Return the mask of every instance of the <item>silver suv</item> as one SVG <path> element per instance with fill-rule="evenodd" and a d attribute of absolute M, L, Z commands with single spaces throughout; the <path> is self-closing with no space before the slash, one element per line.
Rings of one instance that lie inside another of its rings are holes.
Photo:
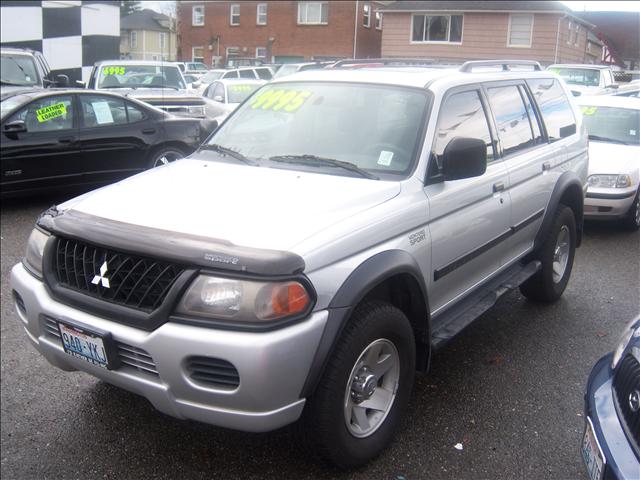
<path fill-rule="evenodd" d="M 29 340 L 50 363 L 64 370 L 81 370 L 146 397 L 156 408 L 170 415 L 246 431 L 269 431 L 299 420 L 306 438 L 325 459 L 346 469 L 367 462 L 388 445 L 408 403 L 415 371 L 427 371 L 431 355 L 510 290 L 518 287 L 530 299 L 548 303 L 560 298 L 569 280 L 576 247 L 580 244 L 587 171 L 587 138 L 580 113 L 560 78 L 549 71 L 528 71 L 478 72 L 485 63 L 469 63 L 456 70 L 402 69 L 319 70 L 299 73 L 266 84 L 235 110 L 199 151 L 186 158 L 68 201 L 43 213 L 29 239 L 24 260 L 13 268 L 11 278 L 17 314 Z"/>

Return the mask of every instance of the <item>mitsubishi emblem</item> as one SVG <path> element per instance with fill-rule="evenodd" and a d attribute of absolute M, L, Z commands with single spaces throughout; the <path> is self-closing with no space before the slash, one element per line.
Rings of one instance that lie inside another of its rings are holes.
<path fill-rule="evenodd" d="M 99 275 L 95 275 L 91 283 L 97 286 L 100 282 L 103 288 L 110 288 L 110 286 L 109 279 L 105 277 L 105 273 L 106 275 L 108 268 L 107 263 L 105 260 L 104 262 L 100 268 L 100 273 Z"/>
<path fill-rule="evenodd" d="M 632 412 L 634 413 L 638 412 L 639 409 L 640 411 L 640 392 L 639 390 L 635 390 L 629 394 L 629 406 Z"/>

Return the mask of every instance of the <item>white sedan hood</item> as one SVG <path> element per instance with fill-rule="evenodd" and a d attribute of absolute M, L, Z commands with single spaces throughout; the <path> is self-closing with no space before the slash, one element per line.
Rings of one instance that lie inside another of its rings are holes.
<path fill-rule="evenodd" d="M 640 166 L 640 146 L 616 144 L 590 140 L 589 143 L 589 175 L 598 174 L 627 174 L 632 175 L 632 172 L 637 171 Z"/>
<path fill-rule="evenodd" d="M 238 246 L 290 251 L 295 251 L 294 246 L 331 225 L 395 197 L 400 191 L 400 183 L 262 167 L 257 167 L 191 159 L 185 159 L 140 174 L 110 186 L 102 188 L 61 205 L 60 209 L 70 209 L 100 217 L 136 225 L 229 241 Z"/>

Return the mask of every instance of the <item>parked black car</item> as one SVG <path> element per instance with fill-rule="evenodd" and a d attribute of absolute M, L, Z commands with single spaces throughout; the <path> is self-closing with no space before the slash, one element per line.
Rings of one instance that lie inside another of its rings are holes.
<path fill-rule="evenodd" d="M 588 380 L 585 397 L 586 426 L 581 449 L 590 480 L 631 480 L 640 478 L 640 315 L 626 327 L 616 350 L 600 359 L 593 368 Z"/>
<path fill-rule="evenodd" d="M 192 153 L 199 145 L 204 136 L 198 119 L 178 117 L 136 100 L 113 93 L 73 89 L 35 90 L 5 93 L 0 99 L 1 190 L 2 198 L 21 193 L 31 193 L 71 186 L 95 186 L 116 181 L 146 169 L 172 161 Z"/>

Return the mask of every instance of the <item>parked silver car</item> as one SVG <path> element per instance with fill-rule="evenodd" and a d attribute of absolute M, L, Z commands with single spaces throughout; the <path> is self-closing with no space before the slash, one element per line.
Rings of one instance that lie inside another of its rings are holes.
<path fill-rule="evenodd" d="M 41 216 L 28 241 L 24 260 L 12 269 L 11 281 L 17 314 L 28 340 L 48 361 L 64 370 L 81 370 L 146 397 L 158 409 L 170 415 L 246 431 L 268 431 L 301 420 L 303 437 L 323 457 L 343 468 L 367 463 L 389 444 L 409 402 L 415 371 L 428 369 L 430 356 L 514 287 L 533 300 L 551 303 L 561 296 L 569 280 L 576 246 L 580 245 L 588 163 L 587 136 L 579 111 L 559 76 L 546 71 L 474 72 L 479 63 L 467 63 L 458 70 L 329 70 L 302 72 L 267 84 L 242 104 L 194 155 L 53 207 Z"/>
<path fill-rule="evenodd" d="M 256 90 L 267 82 L 263 80 L 239 79 L 224 79 L 213 82 L 207 87 L 203 93 L 203 97 L 207 99 L 207 106 L 208 114 L 214 118 L 216 122 L 216 126 L 221 124 L 231 112 L 235 109 Z"/>

